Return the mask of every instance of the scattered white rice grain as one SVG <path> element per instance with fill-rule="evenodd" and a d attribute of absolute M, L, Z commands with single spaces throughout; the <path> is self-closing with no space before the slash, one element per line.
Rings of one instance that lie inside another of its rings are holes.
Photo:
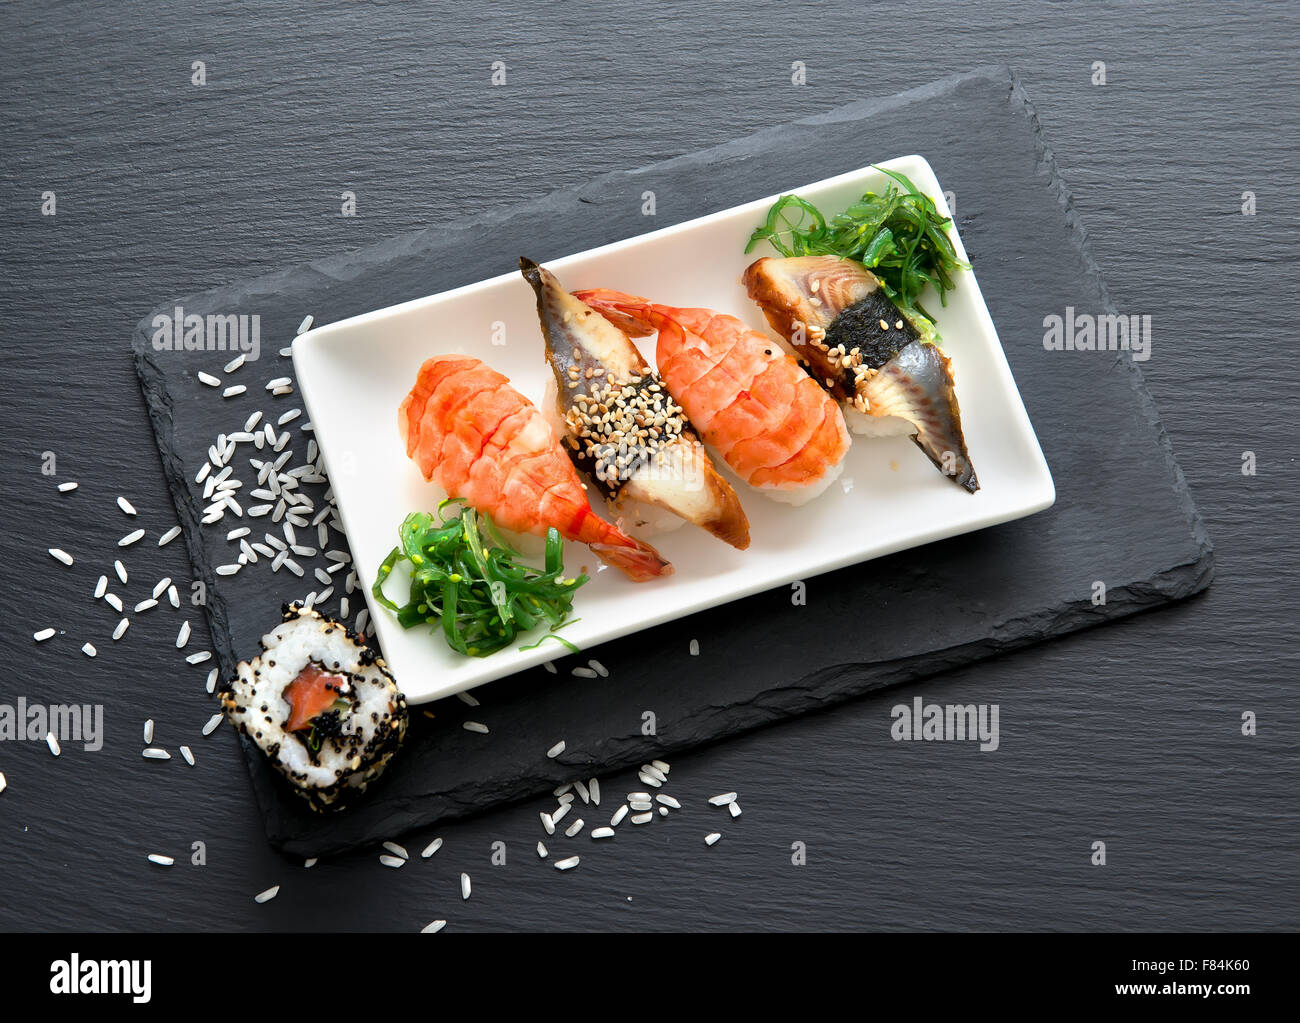
<path fill-rule="evenodd" d="M 658 779 L 642 771 L 638 776 L 641 782 L 654 788 L 660 787 L 663 783 Z"/>
<path fill-rule="evenodd" d="M 466 873 L 461 873 L 461 883 L 462 899 L 467 901 L 470 896 L 471 892 L 471 881 L 470 876 Z"/>
<path fill-rule="evenodd" d="M 33 633 L 33 639 L 37 642 L 43 642 L 51 638 L 55 635 L 56 631 L 54 628 L 46 628 Z"/>
<path fill-rule="evenodd" d="M 653 798 L 649 792 L 633 792 L 627 794 L 628 800 L 632 801 L 634 800 L 649 801 Z"/>
<path fill-rule="evenodd" d="M 108 581 L 106 575 L 101 575 L 98 580 L 93 595 L 95 599 L 99 599 L 103 597 L 107 590 Z"/>
<path fill-rule="evenodd" d="M 223 714 L 217 713 L 212 715 L 202 728 L 202 734 L 207 737 L 213 733 L 223 720 Z"/>
<path fill-rule="evenodd" d="M 173 857 L 168 856 L 161 854 L 149 854 L 147 858 L 149 862 L 161 866 L 172 866 L 175 862 Z"/>
<path fill-rule="evenodd" d="M 737 792 L 734 791 L 710 797 L 708 801 L 711 805 L 719 806 L 731 803 L 737 798 Z"/>
<path fill-rule="evenodd" d="M 279 357 L 290 358 L 292 355 L 292 348 L 291 347 L 283 347 L 278 350 Z"/>
<path fill-rule="evenodd" d="M 143 729 L 143 740 L 147 746 L 153 742 L 155 727 L 155 722 L 151 719 L 147 719 L 144 724 Z"/>
<path fill-rule="evenodd" d="M 658 813 L 662 816 L 666 817 L 668 814 L 668 808 L 661 805 L 658 809 Z"/>
<path fill-rule="evenodd" d="M 431 922 L 422 929 L 420 933 L 437 933 L 444 929 L 446 925 L 446 919 L 439 919 Z"/>
<path fill-rule="evenodd" d="M 400 868 L 406 865 L 406 860 L 397 856 L 384 854 L 379 857 L 380 863 L 391 868 Z"/>
<path fill-rule="evenodd" d="M 66 566 L 71 566 L 75 563 L 73 557 L 62 550 L 57 548 L 51 548 L 47 550 L 51 556 L 62 563 Z"/>
<path fill-rule="evenodd" d="M 128 574 L 126 568 L 120 560 L 115 560 L 114 565 L 115 571 L 120 580 L 124 585 L 128 583 Z"/>
<path fill-rule="evenodd" d="M 576 797 L 570 792 L 566 792 L 558 795 L 558 801 L 561 806 L 567 806 L 573 803 Z"/>
<path fill-rule="evenodd" d="M 249 527 L 244 526 L 232 530 L 227 533 L 226 538 L 228 542 L 243 538 L 249 535 L 251 531 Z"/>
<path fill-rule="evenodd" d="M 178 649 L 182 648 L 187 644 L 190 637 L 191 631 L 190 625 L 188 621 L 184 621 L 179 629 L 175 644 Z"/>
<path fill-rule="evenodd" d="M 223 398 L 229 398 L 240 395 L 246 392 L 247 389 L 245 385 L 240 384 L 225 388 L 223 392 Z"/>
<path fill-rule="evenodd" d="M 571 674 L 576 677 L 587 678 L 594 678 L 598 677 L 595 671 L 591 668 L 578 666 L 572 669 Z"/>
<path fill-rule="evenodd" d="M 455 695 L 461 702 L 471 707 L 477 707 L 481 705 L 479 701 L 474 696 L 467 692 L 460 692 Z M 329 582 L 328 575 L 324 581 Z"/>
<path fill-rule="evenodd" d="M 542 825 L 548 835 L 553 835 L 555 828 L 554 822 L 552 816 L 542 811 L 539 815 Z"/>
<path fill-rule="evenodd" d="M 96 648 L 90 643 L 86 642 L 81 649 L 84 654 L 89 657 L 95 657 L 97 654 Z"/>
<path fill-rule="evenodd" d="M 565 783 L 553 789 L 553 795 L 558 798 L 568 793 L 572 787 L 572 783 Z"/>
<path fill-rule="evenodd" d="M 543 842 L 539 840 L 537 843 L 537 851 L 539 858 L 544 859 L 549 855 L 547 848 Z"/>
<path fill-rule="evenodd" d="M 601 662 L 595 659 L 592 659 L 588 662 L 591 669 L 599 676 L 603 678 L 609 677 L 609 671 Z"/>
<path fill-rule="evenodd" d="M 590 804 L 590 793 L 585 784 L 581 781 L 576 781 L 572 784 L 578 795 L 582 800 L 584 804 Z"/>
<path fill-rule="evenodd" d="M 398 843 L 390 841 L 386 841 L 382 843 L 383 847 L 393 854 L 400 857 L 404 860 L 409 859 L 409 855 L 406 849 Z"/>
<path fill-rule="evenodd" d="M 581 818 L 576 818 L 566 830 L 565 833 L 567 837 L 573 837 L 581 831 L 585 825 L 585 821 Z"/>
<path fill-rule="evenodd" d="M 207 692 L 210 694 L 215 691 L 215 686 L 218 676 L 218 668 L 214 667 L 209 671 L 206 681 L 205 687 Z"/>
<path fill-rule="evenodd" d="M 286 412 L 279 417 L 277 421 L 277 425 L 282 426 L 286 425 L 301 416 L 301 409 L 293 409 Z"/>
<path fill-rule="evenodd" d="M 3 773 L 4 772 L 0 772 L 0 794 L 7 788 L 7 782 Z"/>
<path fill-rule="evenodd" d="M 647 811 L 653 809 L 654 803 L 649 799 L 631 799 L 628 804 L 633 811 Z"/>
<path fill-rule="evenodd" d="M 558 825 L 562 819 L 566 816 L 571 808 L 571 802 L 565 802 L 551 814 L 551 818 L 555 825 Z"/>
<path fill-rule="evenodd" d="M 262 418 L 262 412 L 259 410 L 252 413 L 246 420 L 244 426 L 245 431 L 252 431 L 260 422 Z M 249 439 L 251 440 L 251 435 Z"/>
<path fill-rule="evenodd" d="M 730 813 L 733 818 L 737 818 L 741 815 L 742 811 L 738 803 L 733 801 L 728 805 Z"/>
<path fill-rule="evenodd" d="M 666 776 L 670 771 L 670 765 L 667 763 L 660 760 L 652 760 L 651 765 Z"/>
<path fill-rule="evenodd" d="M 212 467 L 211 462 L 205 462 L 205 463 L 196 474 L 194 482 L 198 484 L 204 483 L 211 471 Z"/>
<path fill-rule="evenodd" d="M 135 613 L 141 613 L 157 606 L 158 602 L 156 599 L 149 598 L 136 604 L 133 609 Z"/>
<path fill-rule="evenodd" d="M 245 364 L 246 358 L 246 353 L 241 353 L 223 366 L 223 372 L 228 374 L 233 372 L 240 368 Z"/>
<path fill-rule="evenodd" d="M 315 866 L 318 861 L 316 857 L 306 858 L 303 865 L 305 869 L 310 869 Z"/>
<path fill-rule="evenodd" d="M 129 516 L 135 516 L 137 512 L 133 505 L 123 496 L 117 496 L 117 503 L 122 511 Z"/>
<path fill-rule="evenodd" d="M 614 837 L 616 833 L 613 827 L 601 827 L 594 829 L 591 833 L 591 838 L 596 839 L 604 839 Z"/>
<path fill-rule="evenodd" d="M 568 870 L 580 864 L 580 856 L 573 856 L 556 862 L 555 867 L 559 870 Z"/>
<path fill-rule="evenodd" d="M 588 783 L 588 789 L 592 805 L 600 805 L 600 788 L 598 779 L 592 778 Z"/>
<path fill-rule="evenodd" d="M 159 547 L 164 546 L 181 533 L 181 526 L 173 526 L 164 533 L 160 538 L 158 542 Z"/>
<path fill-rule="evenodd" d="M 471 721 L 467 721 L 462 724 L 465 730 L 481 734 L 488 734 L 489 730 L 487 726 L 479 722 Z"/>
<path fill-rule="evenodd" d="M 664 794 L 657 794 L 655 798 L 658 802 L 668 807 L 676 809 L 680 809 L 681 805 L 679 801 L 670 795 Z"/>
<path fill-rule="evenodd" d="M 171 755 L 165 749 L 154 747 L 143 749 L 142 754 L 145 759 L 165 760 L 171 760 Z"/>
<path fill-rule="evenodd" d="M 432 857 L 442 846 L 443 840 L 440 836 L 431 842 L 421 851 L 421 857 L 426 859 Z"/>
<path fill-rule="evenodd" d="M 275 378 L 267 382 L 265 386 L 266 390 L 271 391 L 281 387 L 287 386 L 292 383 L 292 378 L 286 376 Z"/>
<path fill-rule="evenodd" d="M 345 619 L 348 617 L 350 608 L 349 605 L 349 598 L 345 596 L 340 599 L 339 615 L 341 619 Z"/>
<path fill-rule="evenodd" d="M 282 386 L 273 389 L 271 392 L 273 396 L 284 396 L 293 393 L 293 388 L 290 386 Z"/>
<path fill-rule="evenodd" d="M 168 587 L 167 593 L 169 601 L 173 608 L 179 608 L 180 606 L 178 591 L 176 585 L 172 585 Z"/>
<path fill-rule="evenodd" d="M 280 885 L 276 885 L 260 893 L 254 897 L 254 901 L 259 904 L 265 903 L 273 899 L 277 896 L 280 889 Z"/>
<path fill-rule="evenodd" d="M 118 547 L 124 547 L 132 545 L 145 536 L 145 529 L 138 529 L 123 537 L 118 543 Z"/>
<path fill-rule="evenodd" d="M 241 566 L 237 563 L 232 563 L 219 566 L 215 569 L 216 575 L 227 576 L 233 576 L 240 570 Z"/>
<path fill-rule="evenodd" d="M 705 840 L 706 845 L 711 846 L 715 844 L 722 837 L 721 833 L 715 832 L 706 835 Z"/>
<path fill-rule="evenodd" d="M 610 822 L 611 826 L 617 827 L 627 815 L 629 811 L 629 804 L 623 804 L 613 815 Z"/>
<path fill-rule="evenodd" d="M 663 771 L 651 764 L 642 765 L 640 770 L 661 782 L 665 782 L 667 778 Z"/>
<path fill-rule="evenodd" d="M 125 633 L 129 627 L 129 618 L 123 617 L 116 626 L 112 634 L 112 639 L 115 641 L 119 640 Z"/>
<path fill-rule="evenodd" d="M 187 656 L 185 659 L 188 664 L 194 665 L 199 664 L 211 659 L 212 655 L 210 651 L 201 651 Z"/>
<path fill-rule="evenodd" d="M 220 379 L 203 371 L 200 371 L 196 374 L 199 381 L 209 386 L 215 387 L 220 386 Z"/>
<path fill-rule="evenodd" d="M 313 314 L 309 314 L 304 317 L 296 331 L 296 335 L 300 335 L 310 329 L 314 320 Z"/>
<path fill-rule="evenodd" d="M 690 656 L 699 656 L 700 648 L 698 639 L 691 639 L 689 646 L 689 650 Z"/>
<path fill-rule="evenodd" d="M 47 731 L 45 739 L 48 747 L 53 755 L 57 758 L 61 753 L 61 748 L 58 739 L 51 731 Z"/>
<path fill-rule="evenodd" d="M 121 600 L 114 594 L 108 591 L 104 596 L 104 600 L 119 613 L 122 613 L 123 607 Z"/>
<path fill-rule="evenodd" d="M 550 661 L 545 661 L 543 665 L 547 672 L 553 674 L 558 674 L 557 668 L 555 667 L 554 663 Z"/>
<path fill-rule="evenodd" d="M 304 571 L 298 563 L 291 558 L 286 558 L 282 565 L 287 568 L 297 576 L 301 578 L 304 574 Z"/>
<path fill-rule="evenodd" d="M 637 825 L 648 823 L 653 819 L 653 812 L 645 812 L 647 813 L 633 814 L 630 819 L 632 824 Z"/>
<path fill-rule="evenodd" d="M 331 576 L 321 568 L 317 567 L 314 571 L 315 578 L 324 585 L 329 585 L 331 582 Z M 301 551 L 295 552 L 301 555 Z"/>
<path fill-rule="evenodd" d="M 77 489 L 78 483 L 69 481 L 59 484 L 57 488 L 59 492 L 64 493 L 70 492 Z"/>
<path fill-rule="evenodd" d="M 190 767 L 195 766 L 195 759 L 190 749 L 186 744 L 179 747 L 180 753 Z"/>

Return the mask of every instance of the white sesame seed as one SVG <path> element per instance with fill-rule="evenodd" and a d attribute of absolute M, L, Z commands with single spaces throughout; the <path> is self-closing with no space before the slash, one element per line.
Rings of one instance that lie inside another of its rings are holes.
<path fill-rule="evenodd" d="M 188 642 L 191 631 L 189 621 L 184 621 L 179 629 L 175 644 L 177 649 L 183 648 Z"/>
<path fill-rule="evenodd" d="M 170 760 L 171 756 L 165 749 L 154 747 L 143 749 L 142 754 L 145 759 Z"/>
<path fill-rule="evenodd" d="M 51 731 L 47 731 L 45 739 L 48 747 L 53 755 L 57 757 L 61 754 L 61 748 L 58 739 Z"/>
<path fill-rule="evenodd" d="M 439 837 L 430 842 L 421 852 L 422 858 L 430 858 L 442 847 L 443 839 Z"/>
<path fill-rule="evenodd" d="M 705 841 L 706 845 L 711 846 L 715 844 L 722 837 L 721 833 L 714 832 L 709 834 L 705 837 Z"/>
<path fill-rule="evenodd" d="M 580 862 L 580 856 L 573 856 L 558 861 L 554 864 L 557 870 L 568 870 L 577 866 Z"/>
<path fill-rule="evenodd" d="M 86 656 L 94 658 L 97 654 L 96 648 L 91 643 L 87 642 L 82 646 L 82 651 Z"/>
<path fill-rule="evenodd" d="M 737 797 L 737 793 L 733 791 L 711 797 L 707 801 L 712 805 L 719 806 L 733 802 Z"/>
<path fill-rule="evenodd" d="M 149 854 L 147 858 L 149 862 L 153 863 L 160 866 L 172 866 L 175 862 L 173 857 L 168 856 L 161 854 Z"/>
<path fill-rule="evenodd" d="M 118 543 L 118 547 L 125 547 L 133 544 L 145 536 L 145 529 L 138 529 L 123 537 Z"/>
<path fill-rule="evenodd" d="M 62 550 L 57 548 L 51 548 L 47 550 L 51 556 L 62 563 L 67 566 L 71 566 L 75 563 L 73 557 Z"/>
<path fill-rule="evenodd" d="M 462 899 L 467 901 L 470 896 L 471 892 L 471 881 L 470 876 L 466 873 L 461 873 L 461 883 Z"/>
<path fill-rule="evenodd" d="M 112 634 L 112 639 L 115 641 L 119 640 L 125 633 L 129 627 L 129 618 L 123 617 L 115 628 Z"/>
<path fill-rule="evenodd" d="M 280 886 L 276 885 L 260 893 L 254 897 L 254 901 L 259 904 L 265 903 L 275 898 L 278 894 Z"/>
<path fill-rule="evenodd" d="M 43 642 L 51 638 L 55 635 L 56 631 L 54 628 L 46 628 L 33 633 L 33 639 L 37 642 Z"/>
<path fill-rule="evenodd" d="M 437 933 L 444 929 L 446 925 L 446 919 L 437 919 L 422 928 L 421 933 Z"/>
<path fill-rule="evenodd" d="M 200 370 L 196 375 L 199 380 L 206 385 L 214 387 L 219 386 L 221 382 L 219 378 Z"/>
<path fill-rule="evenodd" d="M 212 715 L 202 728 L 202 734 L 207 737 L 213 733 L 220 724 L 223 718 L 222 714 L 218 713 Z"/>
<path fill-rule="evenodd" d="M 465 730 L 481 734 L 488 734 L 489 730 L 487 726 L 479 722 L 471 721 L 467 721 L 462 724 Z"/>
<path fill-rule="evenodd" d="M 124 496 L 117 496 L 117 503 L 122 511 L 129 516 L 135 516 L 137 512 L 133 505 Z"/>

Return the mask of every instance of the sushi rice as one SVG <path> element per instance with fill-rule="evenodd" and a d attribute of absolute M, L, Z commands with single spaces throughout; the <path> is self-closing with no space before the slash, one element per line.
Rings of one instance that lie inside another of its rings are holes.
<path fill-rule="evenodd" d="M 408 722 L 406 702 L 382 659 L 348 628 L 296 603 L 283 608 L 283 622 L 262 638 L 262 654 L 238 665 L 235 677 L 222 688 L 222 706 L 231 723 L 266 754 L 273 765 L 317 811 L 342 805 L 379 777 L 403 740 Z M 295 710 L 285 691 L 308 670 L 322 678 L 337 695 L 329 709 L 311 718 L 310 726 L 288 731 Z"/>

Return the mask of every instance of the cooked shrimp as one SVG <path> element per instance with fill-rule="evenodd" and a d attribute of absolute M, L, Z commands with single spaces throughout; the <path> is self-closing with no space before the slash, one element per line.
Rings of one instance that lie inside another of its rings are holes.
<path fill-rule="evenodd" d="M 817 495 L 839 475 L 840 465 L 849 447 L 849 436 L 839 407 L 782 348 L 737 318 L 706 309 L 673 308 L 654 304 L 645 299 L 603 289 L 576 293 L 578 298 L 636 337 L 657 329 L 657 372 L 703 437 L 742 479 L 775 498 L 799 503 Z"/>
<path fill-rule="evenodd" d="M 408 453 L 426 478 L 437 483 L 449 496 L 463 498 L 505 529 L 542 535 L 553 525 L 565 538 L 587 544 L 600 559 L 639 582 L 671 573 L 673 568 L 651 547 L 627 535 L 593 512 L 574 468 L 540 411 L 510 385 L 507 378 L 475 358 L 446 355 L 430 358 L 421 366 L 415 386 L 399 407 L 399 429 Z"/>

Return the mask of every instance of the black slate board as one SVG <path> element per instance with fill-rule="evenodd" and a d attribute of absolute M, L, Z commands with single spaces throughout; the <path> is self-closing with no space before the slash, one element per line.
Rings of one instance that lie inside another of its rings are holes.
<path fill-rule="evenodd" d="M 960 230 L 1058 487 L 1057 505 L 1042 515 L 809 581 L 807 607 L 793 607 L 786 589 L 763 594 L 599 648 L 614 677 L 588 681 L 536 670 L 491 685 L 472 716 L 493 728 L 486 736 L 462 730 L 467 708 L 453 700 L 432 707 L 433 722 L 417 711 L 407 749 L 363 804 L 343 815 L 320 818 L 305 811 L 255 754 L 248 762 L 272 843 L 290 854 L 313 855 L 335 852 L 538 792 L 576 776 L 603 773 L 966 662 L 1185 597 L 1206 587 L 1212 574 L 1212 550 L 1137 368 L 1125 355 L 1043 351 L 1043 317 L 1066 307 L 1102 312 L 1111 306 L 1030 104 L 1008 70 L 988 69 L 879 101 L 859 103 L 704 152 L 594 182 L 455 227 L 407 235 L 382 245 L 181 301 L 186 312 L 261 315 L 263 360 L 242 369 L 251 394 L 225 401 L 194 379 L 198 369 L 219 373 L 220 354 L 153 351 L 148 316 L 134 335 L 138 371 L 198 578 L 206 580 L 214 647 L 224 672 L 253 650 L 280 600 L 304 595 L 312 586 L 258 571 L 217 578 L 212 568 L 233 559 L 220 531 L 197 529 L 201 505 L 191 481 L 213 439 L 255 408 L 297 407 L 296 399 L 267 399 L 260 384 L 292 369 L 274 354 L 308 311 L 319 324 L 502 273 L 519 251 L 554 258 L 907 152 L 924 154 L 955 199 Z M 649 225 L 639 210 L 644 189 L 656 192 L 659 216 Z M 1092 604 L 1094 579 L 1107 583 L 1107 603 Z M 553 762 L 543 752 L 560 736 L 567 751 Z M 654 713 L 657 735 L 641 735 L 646 711 Z M 687 654 L 691 638 L 700 640 L 700 656 Z"/>

